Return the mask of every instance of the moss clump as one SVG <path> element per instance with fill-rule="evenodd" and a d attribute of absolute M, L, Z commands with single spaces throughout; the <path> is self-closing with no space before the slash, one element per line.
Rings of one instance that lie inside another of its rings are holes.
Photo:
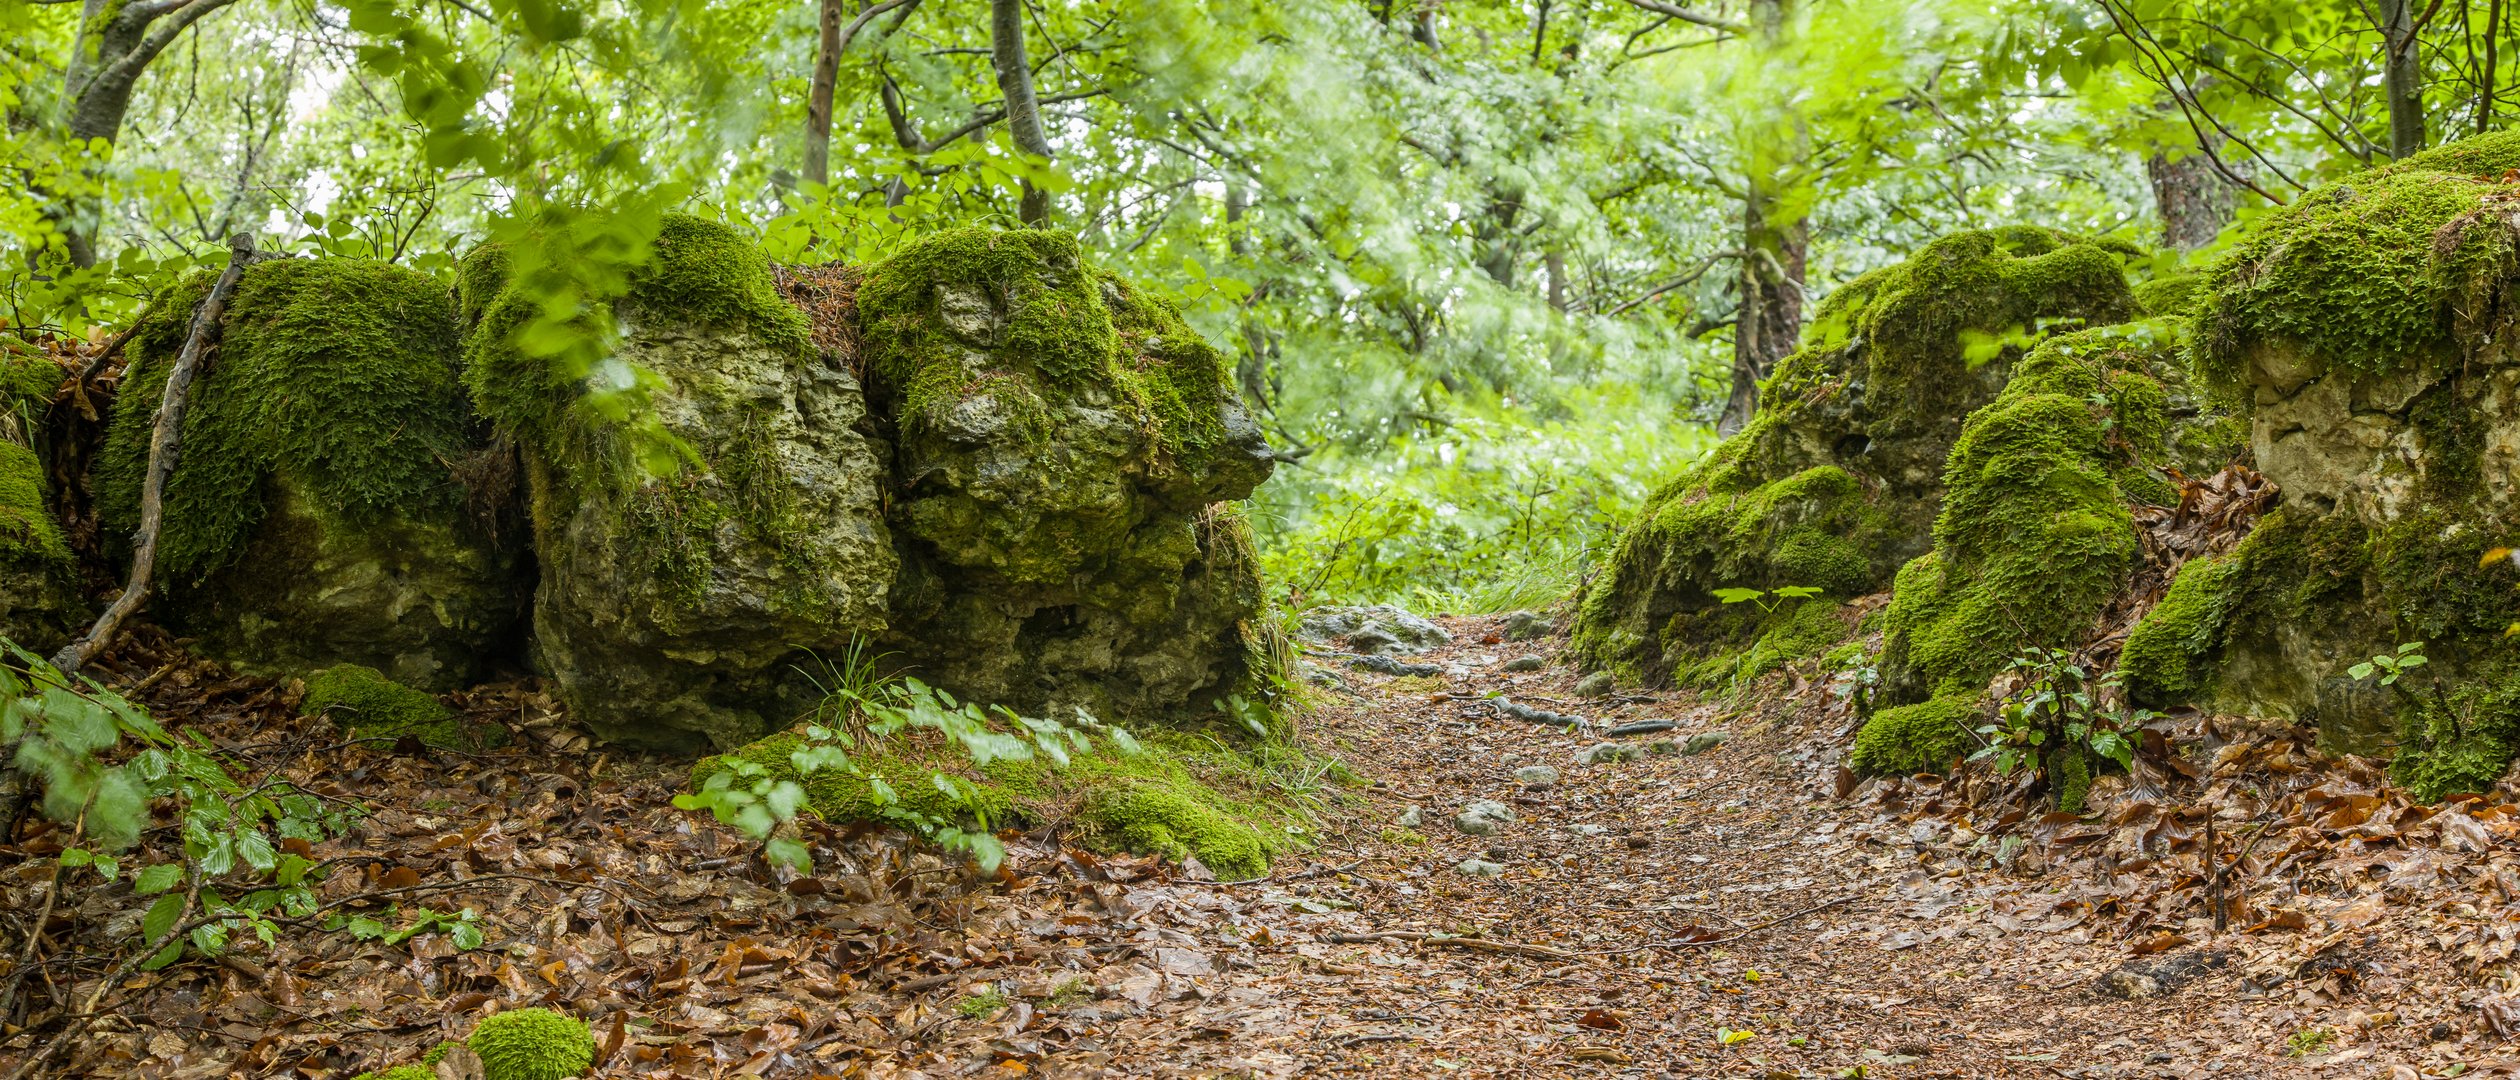
<path fill-rule="evenodd" d="M 1178 859 L 1194 855 L 1223 880 L 1258 878 L 1268 870 L 1273 848 L 1257 829 L 1218 808 L 1214 794 L 1174 778 L 1122 780 L 1092 793 L 1081 808 L 1081 814 L 1099 835 L 1126 849 Z"/>
<path fill-rule="evenodd" d="M 307 717 L 329 717 L 346 733 L 355 737 L 389 739 L 413 738 L 434 749 L 474 750 L 505 742 L 506 730 L 494 724 L 471 724 L 432 695 L 393 681 L 374 668 L 342 663 L 310 677 L 300 710 Z"/>
<path fill-rule="evenodd" d="M 1839 599 L 1879 589 L 1908 561 L 1928 549 L 1942 491 L 1942 465 L 1966 415 L 2001 390 L 2023 345 L 2060 326 L 2114 324 L 2138 314 L 2121 266 L 2140 251 L 2039 228 L 2018 227 L 1962 233 L 1938 239 L 1904 263 L 1865 275 L 1842 287 L 1819 306 L 1803 343 L 1763 388 L 1760 411 L 1749 426 L 1656 493 L 1582 598 L 1571 645 L 1583 661 L 1640 681 L 1663 681 L 1684 665 L 1704 666 L 1706 656 L 1749 649 L 1769 628 L 1736 617 L 1710 615 L 1716 588 L 1812 585 Z"/>
<path fill-rule="evenodd" d="M 586 1022 L 549 1009 L 531 1008 L 497 1014 L 479 1022 L 467 1043 L 482 1060 L 485 1080 L 561 1080 L 582 1075 L 593 1063 L 595 1040 Z"/>
<path fill-rule="evenodd" d="M 31 569 L 67 570 L 72 556 L 44 498 L 42 465 L 32 449 L 0 439 L 0 565 Z"/>
<path fill-rule="evenodd" d="M 1845 640 L 1852 629 L 1839 604 L 1817 599 L 1784 602 L 1775 612 L 1762 612 L 1748 604 L 1725 605 L 1692 622 L 1674 621 L 1670 650 L 1683 658 L 1674 670 L 1674 684 L 1703 689 L 1733 689 L 1797 661 L 1808 659 Z M 1752 636 L 1751 645 L 1738 651 L 1715 649 L 1695 661 L 1688 659 L 1692 637 L 1722 638 Z M 1746 635 L 1734 635 L 1724 631 L 1707 632 L 1705 620 L 1726 617 L 1752 620 L 1757 626 Z"/>
<path fill-rule="evenodd" d="M 1958 761 L 1972 743 L 1969 728 L 1978 715 L 1973 699 L 1953 696 L 1876 711 L 1859 732 L 1848 763 L 1858 772 L 1874 775 L 1896 775 L 1942 771 Z"/>
<path fill-rule="evenodd" d="M 475 453 L 481 444 L 461 386 L 454 310 L 445 288 L 430 276 L 389 264 L 357 258 L 266 260 L 243 273 L 226 317 L 214 367 L 194 385 L 185 414 L 183 452 L 168 482 L 157 571 L 173 583 L 196 581 L 236 560 L 263 522 L 282 479 L 312 510 L 355 530 L 394 519 L 462 524 L 465 490 L 449 466 Z M 136 527 L 156 404 L 189 328 L 193 304 L 209 283 L 199 278 L 172 290 L 149 310 L 125 348 L 131 360 L 95 471 L 99 517 L 106 536 L 127 537 Z"/>
<path fill-rule="evenodd" d="M 2134 627 L 2121 651 L 2120 661 L 2129 695 L 2137 701 L 2160 706 L 2192 701 L 2210 688 L 2215 659 L 2225 640 L 2225 630 L 2245 562 L 2235 555 L 2193 559 L 2180 567 L 2166 594 Z"/>
<path fill-rule="evenodd" d="M 426 1064 L 396 1066 L 380 1071 L 363 1073 L 352 1080 L 437 1080 L 437 1074 L 431 1066 Z"/>
<path fill-rule="evenodd" d="M 2206 277 L 2199 269 L 2180 267 L 2132 286 L 2133 295 L 2145 314 L 2155 318 L 2191 316 L 2206 296 Z"/>
<path fill-rule="evenodd" d="M 2487 200 L 2510 189 L 2495 172 L 2440 171 L 2502 160 L 2508 139 L 2470 153 L 2425 156 L 2328 185 L 2270 213 L 2208 272 L 2207 297 L 2197 312 L 2196 367 L 2216 391 L 2245 404 L 2251 351 L 2274 343 L 2299 350 L 2306 378 L 2332 370 L 2384 375 L 2447 353 L 2457 316 L 2515 262 L 2513 237 Z"/>
<path fill-rule="evenodd" d="M 2419 800 L 2436 801 L 2453 794 L 2490 792 L 2520 754 L 2520 667 L 2506 665 L 2436 697 L 2413 697 L 2404 708 L 2400 751 L 2391 765 L 2391 776 Z"/>

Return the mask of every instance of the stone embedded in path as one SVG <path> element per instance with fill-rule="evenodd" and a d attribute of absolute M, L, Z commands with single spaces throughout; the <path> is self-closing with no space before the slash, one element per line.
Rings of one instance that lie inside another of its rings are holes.
<path fill-rule="evenodd" d="M 1528 611 L 1517 611 L 1507 615 L 1505 619 L 1504 636 L 1508 641 L 1521 642 L 1536 640 L 1546 635 L 1551 629 L 1549 619 L 1540 613 Z"/>
<path fill-rule="evenodd" d="M 1414 805 L 1407 807 L 1401 815 L 1393 821 L 1393 826 L 1401 828 L 1416 828 L 1421 826 L 1423 822 L 1423 812 L 1421 807 Z"/>
<path fill-rule="evenodd" d="M 1354 651 L 1370 654 L 1422 652 L 1452 642 L 1451 634 L 1436 624 L 1396 606 L 1385 604 L 1365 606 L 1318 607 L 1308 610 L 1299 617 L 1298 634 L 1311 639 L 1344 641 Z"/>
<path fill-rule="evenodd" d="M 1578 753 L 1577 758 L 1579 763 L 1591 765 L 1638 760 L 1642 755 L 1642 750 L 1632 745 L 1605 742 L 1590 747 Z"/>
<path fill-rule="evenodd" d="M 1466 877 L 1499 878 L 1505 873 L 1506 868 L 1498 863 L 1475 858 L 1469 858 L 1456 865 L 1455 870 Z"/>
<path fill-rule="evenodd" d="M 1501 667 L 1504 672 L 1514 673 L 1538 672 L 1546 667 L 1546 661 L 1539 655 L 1524 655 L 1508 661 Z"/>
<path fill-rule="evenodd" d="M 1467 805 L 1454 820 L 1457 829 L 1465 834 L 1475 836 L 1490 836 L 1500 831 L 1504 826 L 1515 822 L 1517 816 L 1509 806 L 1492 800 L 1477 800 Z"/>
<path fill-rule="evenodd" d="M 1531 765 L 1515 769 L 1513 773 L 1514 780 L 1528 787 L 1547 787 L 1557 783 L 1559 779 L 1559 771 L 1553 767 L 1542 765 Z"/>
<path fill-rule="evenodd" d="M 1690 736 L 1681 747 L 1681 754 L 1691 756 L 1721 747 L 1729 738 L 1729 732 L 1711 731 Z"/>
<path fill-rule="evenodd" d="M 1576 684 L 1574 691 L 1579 697 L 1596 698 L 1609 696 L 1615 689 L 1615 678 L 1609 671 L 1599 671 L 1585 677 Z"/>

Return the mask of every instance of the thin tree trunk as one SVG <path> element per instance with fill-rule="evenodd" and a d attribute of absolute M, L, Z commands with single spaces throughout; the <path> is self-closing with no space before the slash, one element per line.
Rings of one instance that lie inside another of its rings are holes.
<path fill-rule="evenodd" d="M 1554 248 L 1544 253 L 1544 268 L 1548 278 L 1547 301 L 1552 308 L 1563 312 L 1567 309 L 1566 266 L 1562 253 Z"/>
<path fill-rule="evenodd" d="M 1807 221 L 1798 213 L 1790 220 L 1778 219 L 1783 193 L 1774 177 L 1801 161 L 1801 131 L 1797 120 L 1780 121 L 1779 136 L 1793 139 L 1794 149 L 1769 161 L 1752 161 L 1747 171 L 1748 198 L 1744 199 L 1732 383 L 1725 408 L 1718 419 L 1717 433 L 1728 436 L 1745 428 L 1759 408 L 1759 385 L 1797 345 L 1801 331 L 1809 232 Z M 1762 47 L 1776 47 L 1784 38 L 1788 0 L 1751 0 L 1749 20 Z"/>
<path fill-rule="evenodd" d="M 2401 160 L 2422 150 L 2428 142 L 2422 96 L 2420 43 L 2416 40 L 2412 0 L 2379 0 L 2380 24 L 2384 45 L 2384 85 L 2389 112 L 2392 158 Z"/>
<path fill-rule="evenodd" d="M 102 140 L 110 147 L 117 139 L 141 74 L 180 34 L 207 13 L 232 4 L 236 0 L 179 0 L 175 3 L 122 0 L 87 0 L 66 72 L 60 126 L 67 138 L 82 144 Z M 97 263 L 96 234 L 101 227 L 101 209 L 93 193 L 82 192 L 51 204 L 46 213 L 61 231 L 72 262 L 83 269 Z"/>
<path fill-rule="evenodd" d="M 829 182 L 829 153 L 834 114 L 834 100 L 839 62 L 857 32 L 878 15 L 918 0 L 892 0 L 867 6 L 856 19 L 843 24 L 846 0 L 820 0 L 820 38 L 810 86 L 804 156 L 804 175 L 810 182 L 826 186 Z"/>
<path fill-rule="evenodd" d="M 1023 28 L 1024 0 L 992 0 L 992 51 L 997 82 L 1006 103 L 1008 131 L 1016 149 L 1046 162 L 1054 158 L 1042 125 L 1040 110 L 1028 60 Z M 1049 215 L 1049 194 L 1027 180 L 1024 185 L 1019 214 L 1024 224 L 1035 228 L 1047 226 Z"/>
<path fill-rule="evenodd" d="M 1743 251 L 1738 281 L 1739 305 L 1735 327 L 1732 384 L 1725 409 L 1718 420 L 1717 433 L 1728 436 L 1744 429 L 1758 410 L 1759 385 L 1798 344 L 1803 314 L 1803 289 L 1809 241 L 1808 224 L 1800 218 L 1779 226 L 1767 216 L 1775 201 L 1775 191 L 1756 181 L 1744 206 Z"/>
<path fill-rule="evenodd" d="M 161 534 L 165 487 L 181 453 L 181 425 L 190 387 L 199 372 L 205 352 L 215 345 L 220 335 L 225 308 L 245 269 L 257 259 L 253 235 L 241 232 L 230 239 L 230 261 L 192 318 L 185 343 L 168 375 L 153 425 L 147 470 L 144 477 L 132 565 L 127 587 L 84 636 L 63 647 L 50 662 L 65 674 L 75 675 L 95 654 L 113 642 L 125 620 L 144 603 L 151 589 L 154 558 Z"/>
<path fill-rule="evenodd" d="M 2164 244 L 2179 251 L 2195 251 L 2211 243 L 2234 216 L 2238 192 L 2218 175 L 2210 158 L 2201 152 L 2174 160 L 2165 152 L 2154 152 L 2146 162 L 2163 228 Z"/>
<path fill-rule="evenodd" d="M 2494 112 L 2497 69 L 2497 50 L 2503 0 L 2492 0 L 2489 6 L 2488 21 L 2485 37 L 2485 52 L 2482 65 L 2480 98 L 2476 112 L 2476 133 L 2483 134 L 2490 130 Z"/>

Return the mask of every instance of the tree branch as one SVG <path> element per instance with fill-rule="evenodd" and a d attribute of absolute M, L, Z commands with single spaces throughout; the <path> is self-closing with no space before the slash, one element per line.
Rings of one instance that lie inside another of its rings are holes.
<path fill-rule="evenodd" d="M 1660 0 L 1625 0 L 1628 4 L 1639 9 L 1731 34 L 1739 35 L 1747 33 L 1747 27 L 1742 24 L 1697 12 Z"/>

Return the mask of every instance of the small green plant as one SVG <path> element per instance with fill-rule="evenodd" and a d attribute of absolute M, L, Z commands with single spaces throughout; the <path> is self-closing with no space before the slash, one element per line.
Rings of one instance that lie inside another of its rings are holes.
<path fill-rule="evenodd" d="M 1822 589 L 1808 586 L 1783 586 L 1771 591 L 1746 588 L 1726 588 L 1714 590 L 1714 595 L 1723 604 L 1753 603 L 1765 614 L 1774 614 L 1790 601 L 1805 600 L 1820 594 Z"/>
<path fill-rule="evenodd" d="M 390 946 L 398 946 L 413 938 L 426 933 L 443 933 L 459 950 L 479 949 L 486 941 L 477 912 L 469 908 L 456 913 L 441 913 L 421 906 L 399 913 L 407 921 L 397 928 L 394 920 L 365 916 L 335 916 L 327 921 L 326 929 L 346 932 L 357 940 L 378 942 Z"/>
<path fill-rule="evenodd" d="M 808 777 L 827 769 L 863 779 L 884 820 L 912 831 L 943 848 L 964 853 L 993 873 L 1004 857 L 1004 848 L 992 833 L 985 802 L 977 786 L 957 775 L 932 771 L 925 780 L 962 813 L 953 818 L 907 808 L 889 780 L 865 770 L 850 750 L 864 740 L 880 741 L 917 730 L 936 732 L 978 766 L 1001 760 L 1047 759 L 1055 768 L 1068 765 L 1070 749 L 1085 750 L 1098 735 L 1127 755 L 1142 749 L 1124 729 L 1102 723 L 1080 707 L 1072 724 L 1024 716 L 1002 707 L 984 709 L 912 678 L 858 677 L 874 669 L 844 659 L 832 692 L 803 730 L 804 742 L 790 757 L 798 775 Z M 805 787 L 757 763 L 730 756 L 698 791 L 676 796 L 673 804 L 685 810 L 702 810 L 764 842 L 764 855 L 779 865 L 810 870 L 811 856 L 803 841 L 773 834 L 806 807 Z"/>
<path fill-rule="evenodd" d="M 958 1012 L 965 1018 L 978 1019 L 993 1015 L 1011 1003 L 1009 997 L 1003 990 L 994 987 L 966 996 L 956 1006 Z"/>
<path fill-rule="evenodd" d="M 1045 1000 L 1045 1006 L 1055 1009 L 1068 1008 L 1091 999 L 1094 995 L 1094 988 L 1091 982 L 1082 976 L 1068 978 L 1057 984 Z"/>
<path fill-rule="evenodd" d="M 2332 1047 L 2336 1034 L 2332 1029 L 2321 1027 L 2300 1029 L 2285 1039 L 2285 1051 L 2288 1057 L 2299 1058 L 2324 1053 Z"/>
<path fill-rule="evenodd" d="M 2000 774 L 2011 775 L 2025 768 L 2038 768 L 2054 792 L 2059 809 L 2079 811 L 2095 759 L 2113 761 L 2123 770 L 2132 767 L 2134 745 L 2129 735 L 2154 717 L 2148 710 L 2125 710 L 2118 670 L 2095 677 L 2068 651 L 2035 647 L 2009 663 L 2020 685 L 2004 699 L 1997 721 L 1975 729 L 1983 746 L 1969 760 L 1989 760 Z"/>
<path fill-rule="evenodd" d="M 2428 664 L 2428 659 L 2422 652 L 2425 646 L 2421 641 L 2400 644 L 2394 652 L 2375 655 L 2368 661 L 2352 665 L 2348 670 L 2348 675 L 2358 681 L 2371 678 L 2376 672 L 2379 676 L 2378 685 L 2395 688 L 2407 674 Z"/>

